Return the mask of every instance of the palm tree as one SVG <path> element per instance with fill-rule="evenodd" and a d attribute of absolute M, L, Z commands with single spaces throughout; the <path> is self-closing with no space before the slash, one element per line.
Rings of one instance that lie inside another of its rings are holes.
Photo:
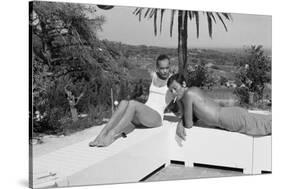
<path fill-rule="evenodd" d="M 174 10 L 172 8 L 171 12 L 170 27 L 170 37 L 172 37 L 172 33 L 174 24 L 174 18 L 177 12 L 178 20 L 178 67 L 179 72 L 185 75 L 187 68 L 187 63 L 188 55 L 187 50 L 188 28 L 188 21 L 195 19 L 196 27 L 196 34 L 199 39 L 199 11 Z M 154 29 L 154 33 L 155 37 L 158 33 L 157 22 L 158 17 L 158 13 L 160 13 L 160 35 L 162 31 L 163 16 L 164 12 L 168 9 L 150 8 L 136 8 L 133 12 L 133 14 L 139 17 L 139 22 L 143 18 L 141 17 L 151 19 L 153 18 L 154 22 L 153 21 Z M 208 27 L 208 31 L 210 38 L 212 38 L 213 30 L 213 23 L 217 24 L 217 19 L 223 24 L 225 31 L 228 31 L 224 20 L 232 20 L 232 16 L 228 13 L 210 12 L 201 12 L 205 17 L 206 15 Z M 97 6 L 102 9 L 109 10 L 115 6 L 110 6 L 102 7 L 102 4 Z"/>

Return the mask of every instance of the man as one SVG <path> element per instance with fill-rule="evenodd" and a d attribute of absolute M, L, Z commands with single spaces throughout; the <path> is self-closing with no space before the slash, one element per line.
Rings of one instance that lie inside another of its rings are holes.
<path fill-rule="evenodd" d="M 134 130 L 138 126 L 142 126 L 152 128 L 161 126 L 164 115 L 164 110 L 166 105 L 166 101 L 169 99 L 166 95 L 167 91 L 168 91 L 167 84 L 168 77 L 170 76 L 169 72 L 170 68 L 170 61 L 168 56 L 164 55 L 159 55 L 156 61 L 156 71 L 152 75 L 152 80 L 151 85 L 149 89 L 149 96 L 147 101 L 145 104 L 132 100 L 128 101 L 122 100 L 117 109 L 114 113 L 109 121 L 104 127 L 100 133 L 95 140 L 89 143 L 89 146 L 93 147 L 95 146 L 100 147 L 104 147 L 109 145 L 113 142 L 120 137 L 126 137 L 126 135 Z"/>
<path fill-rule="evenodd" d="M 175 74 L 169 78 L 167 84 L 171 93 L 174 95 L 178 103 L 181 107 L 183 119 L 179 123 L 177 127 L 177 135 L 184 140 L 186 135 L 183 124 L 188 128 L 191 128 L 193 125 L 193 114 L 200 120 L 212 127 L 218 127 L 229 131 L 242 133 L 253 136 L 262 136 L 271 134 L 271 124 L 272 122 L 271 115 L 267 115 L 253 114 L 242 108 L 238 107 L 222 107 L 218 104 L 212 99 L 207 96 L 202 90 L 196 87 L 186 88 L 181 85 L 185 85 L 185 80 L 183 76 L 179 74 Z M 184 124 L 181 122 L 184 121 Z"/>

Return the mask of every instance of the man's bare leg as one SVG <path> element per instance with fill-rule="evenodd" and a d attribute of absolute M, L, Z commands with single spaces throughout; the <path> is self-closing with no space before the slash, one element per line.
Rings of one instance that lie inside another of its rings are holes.
<path fill-rule="evenodd" d="M 98 144 L 102 137 L 103 137 L 108 134 L 108 133 L 113 127 L 117 125 L 120 120 L 123 116 L 130 101 L 122 100 L 119 105 L 117 109 L 113 114 L 109 121 L 108 122 L 104 127 L 99 134 L 94 140 L 89 143 L 90 146 L 96 146 L 96 144 Z"/>
<path fill-rule="evenodd" d="M 162 122 L 161 117 L 158 112 L 143 104 L 135 101 L 130 101 L 124 114 L 124 115 L 117 125 L 110 130 L 107 135 L 102 138 L 96 146 L 103 147 L 110 145 L 112 143 L 118 138 L 122 136 L 122 132 L 126 134 L 133 131 L 135 127 L 133 123 L 142 124 L 143 126 L 150 127 L 157 127 L 162 125 Z"/>

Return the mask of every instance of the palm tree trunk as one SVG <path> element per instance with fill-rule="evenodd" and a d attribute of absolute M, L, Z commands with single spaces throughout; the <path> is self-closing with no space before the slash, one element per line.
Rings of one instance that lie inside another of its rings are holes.
<path fill-rule="evenodd" d="M 183 29 L 183 25 L 182 20 L 183 11 L 179 10 L 178 13 L 178 65 L 179 73 L 183 74 L 182 73 L 183 69 L 183 51 L 182 47 L 183 39 L 182 40 L 183 36 L 182 34 Z"/>
<path fill-rule="evenodd" d="M 185 77 L 186 75 L 188 61 L 187 61 L 188 59 L 187 50 L 187 46 L 188 30 L 187 32 L 188 25 L 187 27 L 188 19 L 188 11 L 185 11 L 184 18 L 183 33 L 183 38 L 182 36 L 183 43 L 182 41 L 183 55 L 183 73 Z"/>
<path fill-rule="evenodd" d="M 188 12 L 179 10 L 178 13 L 178 58 L 179 66 L 178 64 L 179 72 L 180 73 L 184 75 L 184 76 L 186 75 L 187 65 L 187 37 L 188 39 L 187 30 L 187 16 Z"/>

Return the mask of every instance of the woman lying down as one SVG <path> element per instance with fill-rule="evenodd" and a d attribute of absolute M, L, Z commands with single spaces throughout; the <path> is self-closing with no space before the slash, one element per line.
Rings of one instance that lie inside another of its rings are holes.
<path fill-rule="evenodd" d="M 242 133 L 247 135 L 256 136 L 262 136 L 271 134 L 272 121 L 271 115 L 266 115 L 249 113 L 247 110 L 239 107 L 222 107 L 217 103 L 213 100 L 204 94 L 202 90 L 196 87 L 187 88 L 183 87 L 186 84 L 183 76 L 179 74 L 175 74 L 169 78 L 167 84 L 171 92 L 175 97 L 177 103 L 179 107 L 182 112 L 183 119 L 178 123 L 177 130 L 177 135 L 184 140 L 186 135 L 185 127 L 190 129 L 193 125 L 193 120 L 192 122 L 193 115 L 211 127 L 218 127 L 229 131 Z M 184 122 L 185 124 L 181 123 Z"/>

